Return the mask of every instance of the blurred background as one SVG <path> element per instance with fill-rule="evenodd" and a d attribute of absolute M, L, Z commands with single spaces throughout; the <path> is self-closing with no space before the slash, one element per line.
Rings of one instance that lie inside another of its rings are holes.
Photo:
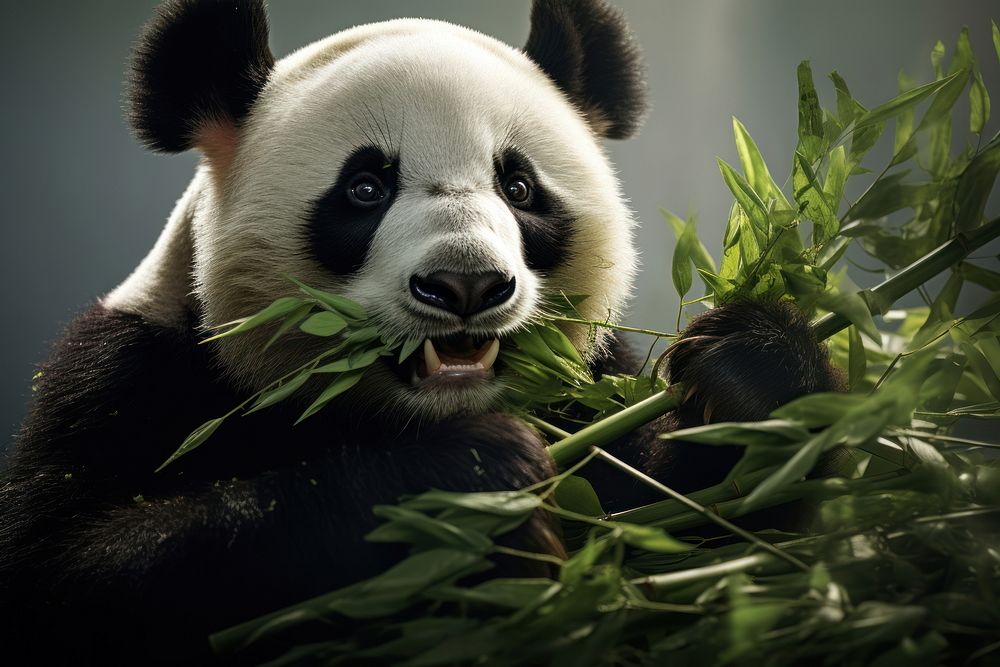
<path fill-rule="evenodd" d="M 997 0 L 840 0 L 826 3 L 791 0 L 700 0 L 617 0 L 637 33 L 647 58 L 652 111 L 639 138 L 607 145 L 642 227 L 638 237 L 643 264 L 629 323 L 671 330 L 679 301 L 669 281 L 673 236 L 659 214 L 659 207 L 698 214 L 700 232 L 709 251 L 718 256 L 731 197 L 718 172 L 716 155 L 736 164 L 730 120 L 735 115 L 749 128 L 778 182 L 787 175 L 796 141 L 797 101 L 795 70 L 800 60 L 810 59 L 823 105 L 833 107 L 833 89 L 825 75 L 836 68 L 848 82 L 855 97 L 870 108 L 894 96 L 900 68 L 922 83 L 934 78 L 928 55 L 938 38 L 951 50 L 962 26 L 966 24 L 995 108 L 985 135 L 996 133 L 1000 116 L 1000 69 L 991 42 L 989 20 L 1000 18 Z M 190 179 L 196 155 L 158 156 L 143 151 L 130 137 L 121 113 L 121 81 L 131 42 L 155 4 L 154 0 L 59 0 L 45 3 L 5 2 L 0 7 L 0 77 L 4 92 L 0 110 L 3 155 L 0 176 L 3 198 L 3 237 L 0 243 L 0 287 L 4 314 L 0 362 L 0 450 L 16 429 L 28 404 L 32 372 L 69 319 L 124 278 L 151 247 L 173 205 Z M 435 18 L 466 25 L 519 47 L 527 38 L 530 0 L 367 0 L 361 4 L 321 0 L 271 0 L 271 47 L 278 58 L 305 44 L 352 25 L 403 16 Z M 887 162 L 890 146 L 881 145 L 868 158 L 877 171 Z M 994 195 L 986 214 L 998 215 L 998 198 Z M 851 275 L 859 284 L 871 283 L 871 277 Z M 968 125 L 956 120 L 956 135 Z"/>

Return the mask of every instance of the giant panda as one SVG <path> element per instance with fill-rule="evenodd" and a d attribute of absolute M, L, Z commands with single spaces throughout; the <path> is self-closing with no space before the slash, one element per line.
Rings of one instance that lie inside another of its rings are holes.
<path fill-rule="evenodd" d="M 495 359 L 498 344 L 538 313 L 547 294 L 586 294 L 584 316 L 615 321 L 623 312 L 636 275 L 633 221 L 601 142 L 632 136 L 645 114 L 643 70 L 637 45 L 620 11 L 602 0 L 535 0 L 527 44 L 518 50 L 470 29 L 430 20 L 397 20 L 348 29 L 275 61 L 268 46 L 268 24 L 263 0 L 167 0 L 144 30 L 132 55 L 127 93 L 129 122 L 138 140 L 159 153 L 199 150 L 202 160 L 155 245 L 130 276 L 72 323 L 40 372 L 32 405 L 14 446 L 0 491 L 0 616 L 6 654 L 22 649 L 38 664 L 199 664 L 209 660 L 207 634 L 376 573 L 401 556 L 395 547 L 361 539 L 375 524 L 371 506 L 434 487 L 470 491 L 520 488 L 551 476 L 555 471 L 539 434 L 498 408 L 505 370 Z M 837 376 L 800 313 L 788 306 L 732 303 L 696 317 L 670 359 L 670 376 L 692 388 L 680 410 L 613 446 L 615 453 L 679 490 L 698 488 L 722 479 L 735 453 L 655 440 L 654 433 L 707 421 L 758 419 L 797 395 L 836 387 Z M 385 331 L 418 333 L 427 340 L 411 365 L 379 364 L 352 392 L 294 429 L 295 404 L 228 421 L 205 446 L 159 473 L 153 472 L 191 430 L 312 355 L 308 339 L 260 356 L 261 338 L 250 335 L 199 345 L 209 328 L 254 312 L 294 290 L 285 275 L 361 302 Z M 566 331 L 597 374 L 634 372 L 638 365 L 620 338 L 570 327 Z M 652 500 L 627 479 L 592 464 L 587 472 L 610 509 Z M 539 514 L 508 538 L 523 548 L 563 553 L 557 527 Z M 545 575 L 521 563 L 498 563 L 498 571 Z"/>

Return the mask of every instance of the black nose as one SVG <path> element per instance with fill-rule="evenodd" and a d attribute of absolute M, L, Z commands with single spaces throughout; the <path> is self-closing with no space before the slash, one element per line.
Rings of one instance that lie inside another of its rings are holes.
<path fill-rule="evenodd" d="M 424 278 L 413 275 L 410 280 L 410 291 L 417 300 L 429 305 L 446 310 L 461 316 L 469 316 L 503 303 L 510 299 L 515 291 L 515 278 L 508 279 L 500 273 L 462 274 L 447 272 L 435 272 Z"/>

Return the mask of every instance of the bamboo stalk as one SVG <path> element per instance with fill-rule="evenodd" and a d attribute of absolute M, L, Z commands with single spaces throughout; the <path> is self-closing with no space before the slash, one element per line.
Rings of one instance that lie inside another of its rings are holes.
<path fill-rule="evenodd" d="M 969 232 L 960 232 L 952 239 L 910 265 L 891 278 L 869 290 L 862 292 L 863 296 L 867 291 L 867 301 L 873 314 L 881 314 L 887 311 L 895 301 L 914 290 L 925 282 L 961 261 L 974 251 L 1000 236 L 1000 218 L 996 218 Z M 847 318 L 835 313 L 829 313 L 811 324 L 817 340 L 825 340 L 852 324 Z"/>
<path fill-rule="evenodd" d="M 630 580 L 631 584 L 656 590 L 677 586 L 705 579 L 714 579 L 730 574 L 768 566 L 777 566 L 779 571 L 787 569 L 786 565 L 772 554 L 762 552 L 716 564 L 660 574 L 650 575 Z"/>
<path fill-rule="evenodd" d="M 610 454 L 596 447 L 598 458 L 631 475 L 645 484 L 687 507 L 692 512 L 717 525 L 768 553 L 803 571 L 809 572 L 809 567 L 797 558 L 785 552 L 754 534 L 732 523 L 718 514 L 712 512 L 689 498 L 636 469 Z"/>
<path fill-rule="evenodd" d="M 622 411 L 586 427 L 548 447 L 548 451 L 560 468 L 570 464 L 585 455 L 591 446 L 603 446 L 627 434 L 642 425 L 651 421 L 676 408 L 679 404 L 683 395 L 682 385 L 676 384 Z"/>

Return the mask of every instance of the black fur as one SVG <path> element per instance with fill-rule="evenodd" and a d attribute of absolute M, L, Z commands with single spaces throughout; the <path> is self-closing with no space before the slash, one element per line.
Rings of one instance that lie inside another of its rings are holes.
<path fill-rule="evenodd" d="M 517 488 L 550 476 L 554 471 L 539 437 L 509 415 L 451 420 L 418 433 L 380 432 L 374 419 L 359 431 L 334 410 L 290 428 L 298 405 L 227 421 L 206 445 L 157 474 L 153 472 L 191 429 L 238 403 L 237 393 L 217 378 L 215 359 L 205 346 L 197 346 L 190 331 L 162 329 L 134 316 L 94 308 L 72 326 L 41 373 L 34 405 L 18 439 L 0 494 L 0 616 L 4 621 L 6 658 L 30 657 L 32 664 L 201 664 L 208 659 L 206 634 L 379 572 L 403 556 L 397 545 L 366 543 L 360 538 L 376 524 L 370 507 L 431 488 L 481 490 Z M 559 540 L 545 517 L 538 516 L 509 537 L 513 546 L 559 553 Z"/>
<path fill-rule="evenodd" d="M 247 115 L 274 66 L 274 59 L 268 47 L 268 22 L 263 0 L 168 0 L 157 7 L 156 15 L 145 27 L 133 50 L 128 87 L 128 120 L 136 136 L 150 149 L 165 152 L 181 152 L 192 147 L 198 131 L 208 121 L 220 121 L 238 125 Z"/>
<path fill-rule="evenodd" d="M 334 273 L 345 275 L 358 271 L 366 260 L 372 240 L 382 220 L 396 198 L 399 174 L 399 158 L 395 156 L 385 156 L 379 148 L 365 147 L 354 152 L 345 162 L 335 183 L 312 205 L 307 223 L 310 245 L 316 258 Z M 353 178 L 360 173 L 369 173 L 379 179 L 386 190 L 385 196 L 378 207 L 360 208 L 349 202 L 348 189 Z"/>
<path fill-rule="evenodd" d="M 533 194 L 527 206 L 520 207 L 507 203 L 521 231 L 523 253 L 529 268 L 542 272 L 552 270 L 567 259 L 568 249 L 573 237 L 574 219 L 562 202 L 541 184 L 529 159 L 516 149 L 510 147 L 496 161 L 498 196 L 507 201 L 500 189 L 504 176 L 516 173 L 525 175 L 533 186 Z"/>
<path fill-rule="evenodd" d="M 590 120 L 594 130 L 605 137 L 617 139 L 627 138 L 637 131 L 646 111 L 646 94 L 641 53 L 621 11 L 602 0 L 534 0 L 531 16 L 531 30 L 524 50 L 553 80 Z"/>

